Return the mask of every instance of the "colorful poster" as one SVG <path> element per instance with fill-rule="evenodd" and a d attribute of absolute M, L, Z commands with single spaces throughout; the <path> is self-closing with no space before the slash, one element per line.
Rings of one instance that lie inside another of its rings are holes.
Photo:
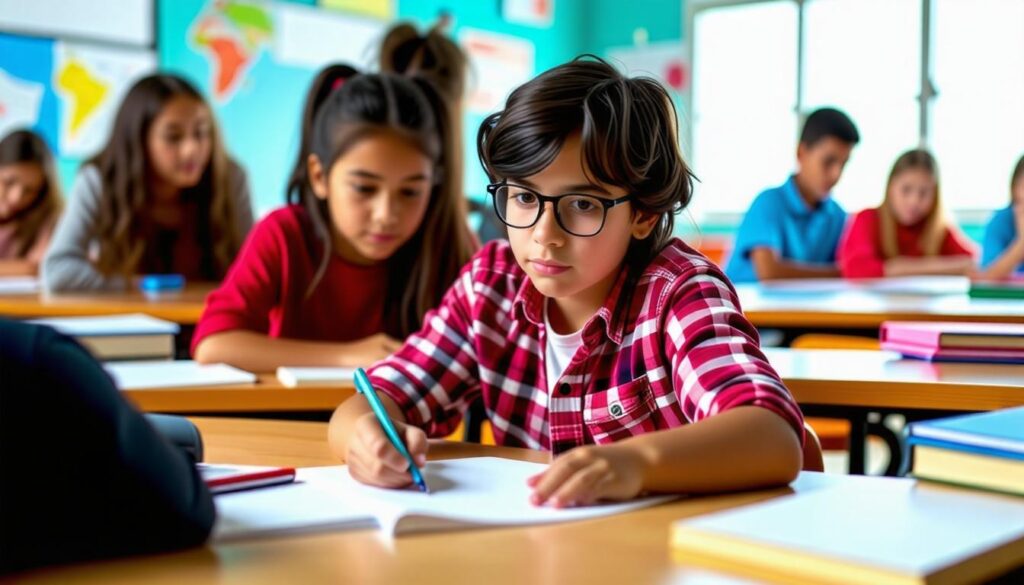
<path fill-rule="evenodd" d="M 462 28 L 459 34 L 460 43 L 469 56 L 471 91 L 466 103 L 470 112 L 487 113 L 500 108 L 511 91 L 532 78 L 534 71 L 534 46 L 529 40 L 470 28 Z"/>
<path fill-rule="evenodd" d="M 210 97 L 229 152 L 247 171 L 257 217 L 284 203 L 284 189 L 298 148 L 300 115 L 308 86 L 318 69 L 331 62 L 346 62 L 362 67 L 372 59 L 385 25 L 379 21 L 295 3 L 248 0 L 175 0 L 158 3 L 159 38 L 187 38 L 186 44 L 168 43 L 160 45 L 160 67 L 190 78 Z"/>
<path fill-rule="evenodd" d="M 50 40 L 23 37 L 12 35 L 0 34 L 0 137 L 15 129 L 28 128 L 40 133 L 53 148 L 58 145 L 58 98 L 52 90 L 49 79 L 53 66 L 54 42 Z"/>
<path fill-rule="evenodd" d="M 631 47 L 616 48 L 608 50 L 608 58 L 615 64 L 621 67 L 625 73 L 631 76 L 648 75 L 660 80 L 667 87 L 680 93 L 686 91 L 690 84 L 691 68 L 685 45 L 679 40 L 638 45 Z"/>
<path fill-rule="evenodd" d="M 102 147 L 121 99 L 133 82 L 156 69 L 155 55 L 149 50 L 117 49 L 0 34 L 0 135 L 19 127 L 28 127 L 40 133 L 61 157 L 79 158 L 92 155 Z"/>
<path fill-rule="evenodd" d="M 550 27 L 554 20 L 555 0 L 502 0 L 502 16 L 506 22 L 538 27 Z"/>
<path fill-rule="evenodd" d="M 90 156 L 101 149 L 107 138 L 121 100 L 133 84 L 140 78 L 156 71 L 156 58 L 152 52 L 145 50 L 121 50 L 60 42 L 54 44 L 52 86 L 60 99 L 59 148 L 62 155 L 74 157 Z"/>
<path fill-rule="evenodd" d="M 238 88 L 253 63 L 260 58 L 274 33 L 274 25 L 269 6 L 263 3 L 235 1 L 216 1 L 210 3 L 194 21 L 185 38 L 192 49 L 206 57 L 210 64 L 211 82 L 214 97 L 219 101 L 228 101 Z"/>
<path fill-rule="evenodd" d="M 383 20 L 390 20 L 395 17 L 393 0 L 320 0 L 320 5 L 324 8 L 342 11 L 349 13 L 361 15 Z"/>

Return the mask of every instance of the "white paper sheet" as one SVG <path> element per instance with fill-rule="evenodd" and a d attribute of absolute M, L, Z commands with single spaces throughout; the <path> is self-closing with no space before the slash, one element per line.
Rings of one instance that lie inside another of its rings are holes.
<path fill-rule="evenodd" d="M 107 363 L 103 366 L 121 390 L 130 390 L 244 384 L 255 382 L 257 378 L 254 374 L 223 364 L 202 365 L 189 360 L 179 361 L 153 361 L 114 363 Z"/>

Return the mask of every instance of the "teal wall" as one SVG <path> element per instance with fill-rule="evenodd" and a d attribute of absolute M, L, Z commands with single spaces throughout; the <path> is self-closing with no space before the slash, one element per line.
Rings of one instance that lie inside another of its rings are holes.
<path fill-rule="evenodd" d="M 588 51 L 601 54 L 609 48 L 633 45 L 633 33 L 638 28 L 646 28 L 649 42 L 669 41 L 683 38 L 683 0 L 633 0 L 627 3 L 620 0 L 593 0 L 587 3 L 588 10 L 586 20 L 583 24 L 586 32 L 583 42 Z"/>
<path fill-rule="evenodd" d="M 311 70 L 284 66 L 266 58 L 268 49 L 264 47 L 255 51 L 256 56 L 245 81 L 228 101 L 214 104 L 229 150 L 248 170 L 256 211 L 260 215 L 283 203 L 286 175 L 298 146 L 298 123 L 305 91 L 315 72 Z M 507 35 L 530 41 L 534 45 L 535 61 L 534 75 L 569 59 L 584 51 L 585 0 L 560 0 L 556 2 L 553 22 L 548 28 L 511 24 L 502 19 L 500 2 L 475 0 L 400 0 L 396 2 L 396 20 L 410 20 L 423 27 L 433 25 L 441 12 L 448 12 L 453 18 L 452 35 L 457 38 L 464 27 Z M 162 67 L 191 77 L 208 95 L 212 94 L 209 58 L 198 52 L 187 37 L 198 16 L 209 3 L 205 0 L 168 0 L 158 4 L 159 61 Z M 466 168 L 465 186 L 468 196 L 481 199 L 485 196 L 486 177 L 477 161 L 475 149 L 475 136 L 484 115 L 470 115 L 463 121 Z"/>

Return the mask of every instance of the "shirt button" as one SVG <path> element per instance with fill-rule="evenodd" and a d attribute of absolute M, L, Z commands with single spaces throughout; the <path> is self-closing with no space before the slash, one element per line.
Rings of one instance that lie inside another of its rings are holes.
<path fill-rule="evenodd" d="M 559 388 L 559 393 L 564 396 L 570 394 L 571 392 L 571 388 L 570 384 L 566 383 L 562 383 Z"/>

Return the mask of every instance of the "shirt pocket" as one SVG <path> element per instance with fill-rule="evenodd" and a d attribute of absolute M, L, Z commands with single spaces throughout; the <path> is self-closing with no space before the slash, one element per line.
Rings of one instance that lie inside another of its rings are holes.
<path fill-rule="evenodd" d="M 655 408 L 653 393 L 647 377 L 643 376 L 625 384 L 589 394 L 584 397 L 584 406 L 583 419 L 589 433 L 597 444 L 611 443 L 635 435 L 642 434 L 652 428 L 651 416 Z"/>

